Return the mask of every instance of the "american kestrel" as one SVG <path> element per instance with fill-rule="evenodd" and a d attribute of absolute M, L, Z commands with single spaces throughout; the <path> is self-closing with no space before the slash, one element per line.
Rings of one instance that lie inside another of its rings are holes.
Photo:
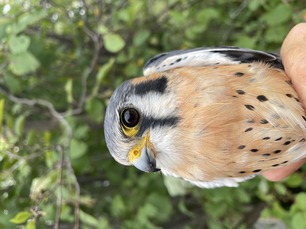
<path fill-rule="evenodd" d="M 126 81 L 117 88 L 110 99 L 106 112 L 104 130 L 107 145 L 112 156 L 120 163 L 126 165 L 133 165 L 144 172 L 151 172 L 160 171 L 164 174 L 184 179 L 200 187 L 210 188 L 224 186 L 237 186 L 239 182 L 249 179 L 264 171 L 282 167 L 298 160 L 306 156 L 306 119 L 303 107 L 288 77 L 285 73 L 280 58 L 275 54 L 259 51 L 234 47 L 215 47 L 213 48 L 202 48 L 164 53 L 151 58 L 144 67 L 144 76 Z"/>

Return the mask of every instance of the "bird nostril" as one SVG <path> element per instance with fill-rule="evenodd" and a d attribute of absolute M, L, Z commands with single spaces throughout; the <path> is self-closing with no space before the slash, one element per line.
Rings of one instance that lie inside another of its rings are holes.
<path fill-rule="evenodd" d="M 138 150 L 133 150 L 132 152 L 134 157 L 137 158 L 140 156 L 140 151 Z"/>

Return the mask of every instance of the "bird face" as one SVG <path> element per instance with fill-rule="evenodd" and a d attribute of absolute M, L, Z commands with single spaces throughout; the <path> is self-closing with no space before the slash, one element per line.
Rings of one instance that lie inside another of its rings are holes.
<path fill-rule="evenodd" d="M 124 82 L 114 93 L 110 100 L 106 113 L 105 120 L 105 136 L 107 140 L 107 145 L 113 157 L 120 163 L 127 165 L 133 165 L 139 169 L 146 172 L 151 172 L 158 171 L 160 159 L 158 161 L 161 152 L 166 151 L 173 150 L 168 137 L 172 135 L 175 130 L 175 124 L 179 121 L 176 115 L 176 101 L 174 95 L 167 89 L 168 79 L 164 76 L 160 77 L 157 73 L 148 79 L 144 77 Z"/>
<path fill-rule="evenodd" d="M 233 47 L 222 47 L 169 52 L 154 57 L 144 66 L 144 76 L 127 81 L 115 90 L 109 102 L 106 112 L 104 129 L 107 146 L 112 156 L 120 163 L 126 165 L 133 165 L 144 172 L 151 172 L 160 171 L 166 175 L 182 178 L 200 187 L 210 188 L 224 186 L 237 186 L 237 183 L 253 177 L 264 171 L 281 167 L 298 160 L 306 156 L 306 121 L 305 112 L 291 83 L 284 71 L 279 57 L 270 53 Z"/>

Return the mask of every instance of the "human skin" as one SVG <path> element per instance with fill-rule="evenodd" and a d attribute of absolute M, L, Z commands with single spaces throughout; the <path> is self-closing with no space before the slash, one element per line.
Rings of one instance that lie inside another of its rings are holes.
<path fill-rule="evenodd" d="M 281 50 L 281 55 L 285 70 L 287 74 L 291 79 L 294 87 L 298 94 L 300 99 L 306 109 L 306 23 L 300 23 L 293 27 L 285 39 L 282 45 Z M 279 181 L 285 178 L 296 171 L 298 169 L 306 162 L 306 158 L 282 168 L 264 172 L 263 176 L 269 180 L 274 181 Z"/>

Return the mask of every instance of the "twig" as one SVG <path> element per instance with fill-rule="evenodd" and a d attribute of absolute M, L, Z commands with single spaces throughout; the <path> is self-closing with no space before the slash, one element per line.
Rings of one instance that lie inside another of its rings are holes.
<path fill-rule="evenodd" d="M 60 147 L 57 148 L 60 154 L 60 172 L 58 178 L 58 182 L 60 185 L 60 190 L 57 197 L 56 207 L 57 205 L 55 223 L 54 228 L 59 229 L 59 224 L 61 212 L 62 195 L 62 191 L 61 187 L 63 182 L 62 183 L 63 163 L 65 159 L 69 172 L 72 177 L 74 184 L 76 194 L 75 199 L 74 205 L 75 209 L 75 223 L 74 228 L 77 229 L 79 228 L 79 207 L 80 187 L 77 180 L 76 176 L 72 167 L 70 158 L 68 153 L 64 154 L 64 150 Z M 13 102 L 29 106 L 41 106 L 47 108 L 50 112 L 53 117 L 61 123 L 64 128 L 66 132 L 66 137 L 63 145 L 65 149 L 69 149 L 70 144 L 72 137 L 72 128 L 62 114 L 56 111 L 52 103 L 48 101 L 40 99 L 35 99 L 19 98 L 11 94 L 2 88 L 0 86 L 0 93 L 4 95 L 9 98 Z M 18 162 L 16 166 L 20 166 Z M 22 160 L 19 162 L 22 163 Z"/>
<path fill-rule="evenodd" d="M 234 26 L 233 27 L 234 23 L 234 22 L 245 8 L 247 7 L 249 0 L 244 0 L 234 12 L 230 15 L 230 18 L 231 20 L 229 24 L 232 25 L 228 27 L 228 28 L 223 34 L 222 42 L 225 43 L 226 43 Z"/>
<path fill-rule="evenodd" d="M 59 188 L 58 192 L 56 196 L 56 212 L 54 225 L 54 229 L 58 229 L 60 225 L 60 221 L 62 202 L 62 186 L 63 168 L 63 164 L 64 156 L 62 148 L 59 146 L 58 145 L 57 150 L 59 153 L 59 171 L 57 179 L 57 183 L 59 184 Z"/>
<path fill-rule="evenodd" d="M 66 132 L 67 136 L 67 140 L 64 145 L 67 146 L 69 146 L 71 138 L 72 138 L 72 129 L 69 124 L 61 114 L 55 110 L 53 104 L 46 100 L 39 99 L 35 99 L 19 98 L 7 92 L 1 88 L 0 89 L 0 93 L 4 95 L 9 98 L 12 102 L 29 106 L 41 106 L 45 107 L 50 111 L 51 115 L 59 121 L 63 126 Z"/>
<path fill-rule="evenodd" d="M 75 191 L 74 209 L 75 220 L 74 229 L 78 229 L 79 228 L 80 212 L 79 200 L 80 194 L 80 187 L 73 169 L 71 164 L 71 160 L 70 159 L 66 161 L 67 165 L 67 168 L 71 175 L 73 180 Z"/>
<path fill-rule="evenodd" d="M 246 226 L 246 228 L 251 228 L 258 219 L 262 210 L 266 207 L 266 203 L 262 202 L 259 202 L 259 203 L 255 205 L 251 211 L 245 214 L 243 218 L 232 228 L 237 229 L 242 227 L 240 226 Z"/>
<path fill-rule="evenodd" d="M 93 57 L 92 55 L 90 66 L 83 74 L 81 82 L 82 86 L 82 90 L 80 98 L 78 103 L 77 108 L 62 113 L 60 114 L 64 117 L 70 116 L 77 115 L 83 112 L 84 106 L 85 100 L 86 102 L 87 90 L 87 82 L 88 78 L 92 72 L 93 72 L 98 60 L 99 54 L 102 47 L 102 42 L 100 38 L 100 35 L 92 31 L 85 26 L 84 27 L 84 32 L 90 37 L 94 44 L 95 49 L 94 47 Z"/>
<path fill-rule="evenodd" d="M 24 157 L 17 155 L 7 150 L 3 150 L 2 153 L 3 153 L 9 157 L 14 159 L 18 161 L 14 164 L 8 169 L 1 172 L 3 174 L 10 174 L 17 169 L 27 161 L 34 159 L 42 155 L 39 153 L 34 153 Z"/>

